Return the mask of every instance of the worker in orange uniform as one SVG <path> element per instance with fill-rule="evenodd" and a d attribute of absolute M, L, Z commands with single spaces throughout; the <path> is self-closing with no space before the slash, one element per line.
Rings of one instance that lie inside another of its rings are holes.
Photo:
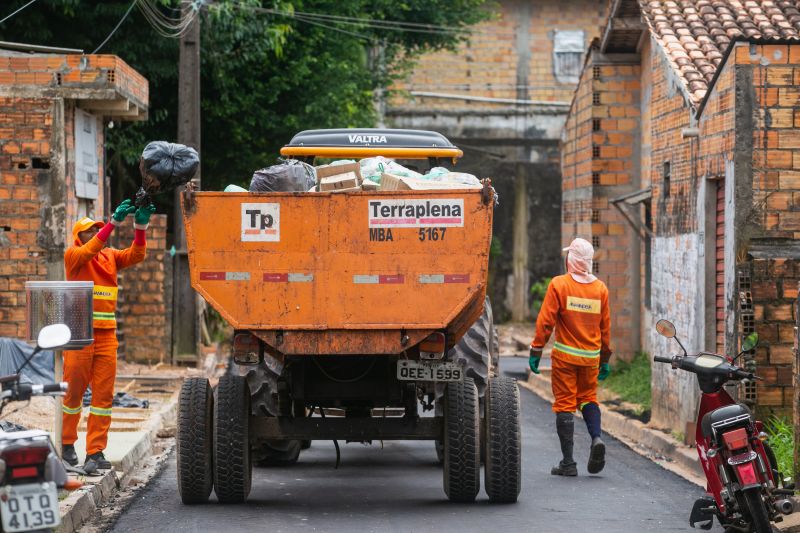
<path fill-rule="evenodd" d="M 588 465 L 588 473 L 597 474 L 605 467 L 605 446 L 601 438 L 601 416 L 596 395 L 598 380 L 604 380 L 610 373 L 609 359 L 612 353 L 609 346 L 610 328 L 610 315 L 607 286 L 592 274 L 593 247 L 587 240 L 577 238 L 565 249 L 567 274 L 553 278 L 548 287 L 536 324 L 536 335 L 531 345 L 529 364 L 532 371 L 538 374 L 543 349 L 555 328 L 556 337 L 552 355 L 552 389 L 554 396 L 553 410 L 556 414 L 556 426 L 563 457 L 559 464 L 550 471 L 552 475 L 577 476 L 577 467 L 573 457 L 574 420 L 573 413 L 580 409 L 592 440 Z"/>
<path fill-rule="evenodd" d="M 104 455 L 110 425 L 116 372 L 117 346 L 115 313 L 117 296 L 117 271 L 142 262 L 146 253 L 145 231 L 156 208 L 152 205 L 136 208 L 126 199 L 115 210 L 108 224 L 85 217 L 75 223 L 72 230 L 74 245 L 67 249 L 64 257 L 67 281 L 94 281 L 93 300 L 94 343 L 82 349 L 64 352 L 64 379 L 69 385 L 63 401 L 62 457 L 71 465 L 77 465 L 78 459 L 74 445 L 82 409 L 83 396 L 88 385 L 92 385 L 92 397 L 89 416 L 84 469 L 89 475 L 100 469 L 110 469 L 111 465 Z M 130 248 L 120 250 L 106 247 L 108 239 L 115 227 L 123 222 L 129 214 L 134 214 L 135 238 Z"/>

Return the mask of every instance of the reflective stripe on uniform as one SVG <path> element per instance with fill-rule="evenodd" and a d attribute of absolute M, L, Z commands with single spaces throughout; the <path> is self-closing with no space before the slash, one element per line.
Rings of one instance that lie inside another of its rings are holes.
<path fill-rule="evenodd" d="M 81 413 L 82 409 L 82 405 L 77 406 L 79 407 L 71 408 L 65 405 L 62 405 L 62 411 L 67 414 L 77 414 Z"/>
<path fill-rule="evenodd" d="M 112 414 L 112 409 L 110 408 L 103 408 L 92 406 L 90 406 L 89 412 L 94 415 L 101 416 L 111 416 Z"/>
<path fill-rule="evenodd" d="M 115 321 L 115 313 L 113 312 L 102 312 L 94 311 L 93 314 L 93 319 L 96 320 L 104 320 Z"/>
<path fill-rule="evenodd" d="M 594 350 L 584 350 L 565 345 L 556 341 L 553 348 L 567 354 L 579 357 L 592 358 L 599 358 L 600 354 L 600 349 Z"/>
<path fill-rule="evenodd" d="M 106 286 L 101 286 L 95 285 L 93 289 L 93 299 L 98 300 L 117 301 L 118 287 Z"/>

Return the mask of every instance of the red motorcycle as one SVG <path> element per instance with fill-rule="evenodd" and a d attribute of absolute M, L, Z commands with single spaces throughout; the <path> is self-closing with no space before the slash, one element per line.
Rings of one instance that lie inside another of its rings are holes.
<path fill-rule="evenodd" d="M 736 365 L 735 361 L 745 353 L 755 348 L 758 342 L 758 335 L 754 333 L 744 339 L 741 353 L 733 359 L 717 354 L 703 352 L 690 356 L 676 335 L 675 325 L 666 320 L 660 320 L 656 326 L 658 333 L 667 338 L 675 338 L 684 353 L 673 357 L 654 356 L 654 361 L 671 364 L 674 369 L 679 369 L 696 374 L 702 394 L 697 420 L 696 446 L 707 481 L 707 495 L 695 501 L 689 520 L 691 526 L 707 530 L 711 529 L 714 515 L 727 532 L 756 533 L 771 533 L 775 531 L 771 523 L 780 521 L 794 509 L 789 497 L 793 492 L 793 487 L 779 487 L 779 475 L 774 454 L 766 442 L 767 436 L 760 421 L 756 421 L 747 406 L 735 401 L 723 388 L 728 381 L 762 379 Z"/>

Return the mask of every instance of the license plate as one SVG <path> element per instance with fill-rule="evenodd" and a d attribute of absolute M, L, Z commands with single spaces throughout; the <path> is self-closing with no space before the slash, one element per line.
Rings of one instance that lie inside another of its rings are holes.
<path fill-rule="evenodd" d="M 463 380 L 463 369 L 458 364 L 450 362 L 430 361 L 420 361 L 403 360 L 398 361 L 397 372 L 397 376 L 398 380 L 415 381 L 455 382 Z"/>
<path fill-rule="evenodd" d="M 0 515 L 4 532 L 22 532 L 37 529 L 52 528 L 60 524 L 57 488 L 53 481 L 33 484 L 17 485 L 10 485 L 0 489 L 0 507 Z"/>

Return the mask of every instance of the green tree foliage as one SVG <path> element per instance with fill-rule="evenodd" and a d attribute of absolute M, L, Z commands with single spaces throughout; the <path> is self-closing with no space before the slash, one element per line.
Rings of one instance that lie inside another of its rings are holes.
<path fill-rule="evenodd" d="M 375 123 L 374 92 L 402 73 L 418 53 L 454 46 L 468 37 L 467 31 L 441 31 L 441 27 L 464 29 L 490 16 L 487 0 L 221 0 L 205 1 L 202 10 L 202 90 L 202 167 L 203 189 L 218 189 L 229 183 L 247 184 L 253 170 L 274 163 L 279 149 L 298 130 L 333 127 L 368 127 Z M 135 163 L 146 141 L 157 139 L 176 140 L 178 40 L 163 37 L 154 31 L 139 9 L 135 8 L 100 53 L 115 53 L 150 80 L 149 120 L 142 123 L 124 123 L 107 130 L 109 154 L 108 163 L 115 200 L 133 194 L 139 181 Z M 93 50 L 108 36 L 130 5 L 129 1 L 49 0 L 35 3 L 0 26 L 0 40 Z M 428 25 L 414 32 L 376 26 L 375 19 Z M 364 24 L 339 19 L 324 22 L 303 20 L 291 14 L 309 13 L 362 19 Z M 177 16 L 178 0 L 150 0 L 166 15 Z M 5 2 L 1 16 L 23 5 L 25 0 Z"/>

